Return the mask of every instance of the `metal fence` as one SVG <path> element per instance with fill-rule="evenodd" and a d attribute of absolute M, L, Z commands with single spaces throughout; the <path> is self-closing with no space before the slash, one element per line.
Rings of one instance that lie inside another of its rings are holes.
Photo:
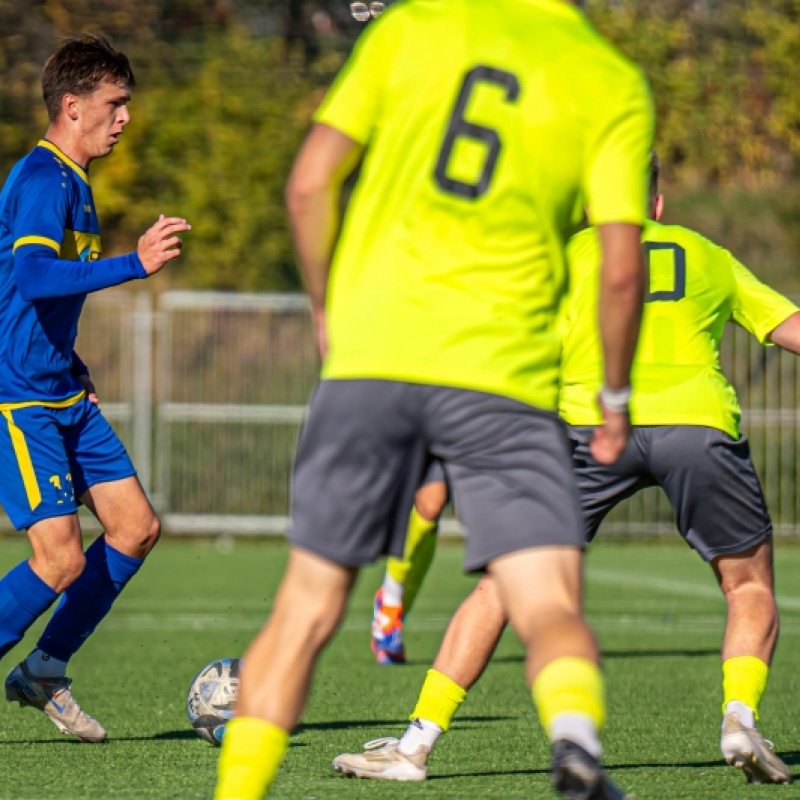
<path fill-rule="evenodd" d="M 159 296 L 116 290 L 90 296 L 82 318 L 77 350 L 90 367 L 101 398 L 101 406 L 127 446 L 145 486 L 162 517 L 166 532 L 177 534 L 282 534 L 286 530 L 289 474 L 293 449 L 307 400 L 317 378 L 318 364 L 307 302 L 303 295 L 170 291 Z M 763 348 L 746 332 L 731 324 L 723 340 L 722 366 L 738 391 L 744 414 L 743 424 L 779 536 L 794 536 L 800 521 L 800 411 L 800 359 L 777 348 Z M 660 489 L 648 489 L 622 504 L 606 521 L 603 531 L 623 535 L 663 534 L 674 530 L 674 516 Z M 445 531 L 457 534 L 457 526 L 449 519 Z"/>

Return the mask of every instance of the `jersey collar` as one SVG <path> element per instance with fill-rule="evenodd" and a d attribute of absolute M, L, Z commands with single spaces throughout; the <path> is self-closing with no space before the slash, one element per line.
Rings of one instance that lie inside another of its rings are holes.
<path fill-rule="evenodd" d="M 61 160 L 65 162 L 87 185 L 89 181 L 87 172 L 79 165 L 60 150 L 56 145 L 45 139 L 41 139 L 38 143 L 38 146 L 51 151 Z"/>

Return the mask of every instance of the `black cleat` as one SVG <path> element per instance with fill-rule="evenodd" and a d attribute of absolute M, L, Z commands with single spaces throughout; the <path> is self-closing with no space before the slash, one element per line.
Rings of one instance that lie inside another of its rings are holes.
<path fill-rule="evenodd" d="M 552 754 L 551 779 L 556 791 L 567 800 L 626 800 L 625 795 L 613 785 L 603 772 L 599 762 L 581 747 L 573 742 L 564 739 L 554 742 Z"/>

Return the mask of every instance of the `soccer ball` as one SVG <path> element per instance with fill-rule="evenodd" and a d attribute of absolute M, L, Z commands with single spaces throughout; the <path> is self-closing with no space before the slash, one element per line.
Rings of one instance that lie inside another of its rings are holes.
<path fill-rule="evenodd" d="M 226 723 L 233 717 L 235 702 L 238 696 L 239 684 L 240 659 L 222 658 L 209 663 L 200 670 L 193 680 L 188 691 L 186 703 L 188 717 L 197 734 L 214 746 L 220 746 Z"/>

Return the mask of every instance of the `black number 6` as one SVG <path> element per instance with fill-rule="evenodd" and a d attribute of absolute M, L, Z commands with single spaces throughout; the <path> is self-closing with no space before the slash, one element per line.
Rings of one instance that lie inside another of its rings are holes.
<path fill-rule="evenodd" d="M 477 66 L 467 73 L 462 83 L 457 99 L 435 167 L 434 176 L 437 184 L 443 191 L 468 200 L 475 200 L 487 192 L 496 166 L 501 148 L 501 141 L 497 131 L 492 128 L 469 122 L 463 116 L 475 85 L 482 82 L 498 85 L 505 88 L 505 100 L 510 103 L 515 102 L 520 95 L 520 85 L 516 75 L 510 72 L 486 66 Z M 487 154 L 480 177 L 475 183 L 470 183 L 447 176 L 447 168 L 456 140 L 459 136 L 484 143 L 487 147 Z"/>

